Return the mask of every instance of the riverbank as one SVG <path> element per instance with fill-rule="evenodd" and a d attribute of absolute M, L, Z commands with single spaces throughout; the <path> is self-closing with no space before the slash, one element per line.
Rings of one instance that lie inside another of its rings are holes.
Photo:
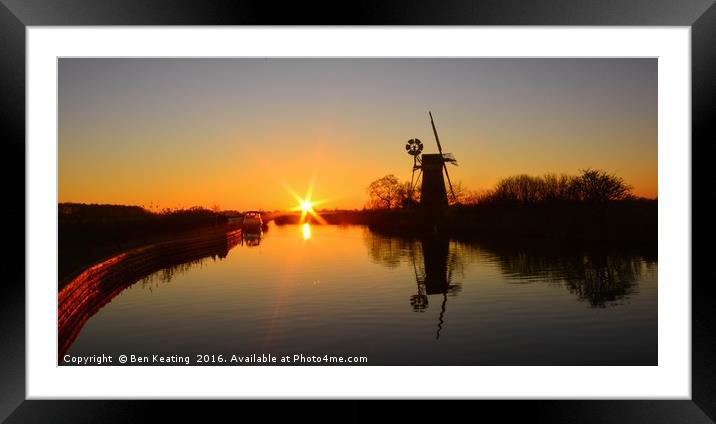
<path fill-rule="evenodd" d="M 490 204 L 452 208 L 447 215 L 444 224 L 446 231 L 455 235 L 478 235 L 483 238 L 504 239 L 520 237 L 524 238 L 592 242 L 619 243 L 656 243 L 658 238 L 658 202 L 650 200 L 625 200 L 608 202 L 550 202 L 528 205 L 512 205 Z"/>
<path fill-rule="evenodd" d="M 89 266 L 122 252 L 135 248 L 165 241 L 189 238 L 212 232 L 226 232 L 235 227 L 226 217 L 216 212 L 198 208 L 167 211 L 157 213 L 148 211 L 138 206 L 61 203 L 58 206 L 58 275 L 60 282 L 65 282 Z"/>
<path fill-rule="evenodd" d="M 225 258 L 230 249 L 241 241 L 241 230 L 224 228 L 211 231 L 197 232 L 191 236 L 179 237 L 173 240 L 154 243 L 120 253 L 94 264 L 76 275 L 60 281 L 58 297 L 58 332 L 60 357 L 68 349 L 86 321 L 107 303 L 128 286 L 143 278 L 163 269 L 168 269 L 212 257 Z"/>
<path fill-rule="evenodd" d="M 196 228 L 172 232 L 161 232 L 157 234 L 146 233 L 139 236 L 126 235 L 95 244 L 88 242 L 81 243 L 77 240 L 70 244 L 60 236 L 59 242 L 58 279 L 58 290 L 60 290 L 89 267 L 109 260 L 117 255 L 141 249 L 159 248 L 165 246 L 170 246 L 175 243 L 184 243 L 194 240 L 213 240 L 234 232 L 240 229 L 240 225 L 236 223 L 226 223 L 208 227 L 204 226 Z"/>
<path fill-rule="evenodd" d="M 533 204 L 486 204 L 455 206 L 450 208 L 439 218 L 430 220 L 417 209 L 345 211 L 327 211 L 318 213 L 326 223 L 336 225 L 368 225 L 373 231 L 394 235 L 413 236 L 428 232 L 438 231 L 455 238 L 478 238 L 490 240 L 530 239 L 572 242 L 617 243 L 656 243 L 658 234 L 658 203 L 654 200 L 625 200 L 599 203 L 583 202 L 548 202 Z M 300 220 L 300 214 L 284 214 L 274 217 L 276 225 L 297 224 Z M 316 223 L 316 219 L 308 215 L 306 221 Z"/>

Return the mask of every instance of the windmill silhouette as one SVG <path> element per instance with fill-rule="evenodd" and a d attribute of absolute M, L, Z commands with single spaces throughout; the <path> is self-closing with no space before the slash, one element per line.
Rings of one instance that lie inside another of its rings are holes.
<path fill-rule="evenodd" d="M 423 145 L 419 139 L 413 139 L 409 140 L 405 147 L 407 152 L 414 157 L 414 162 L 410 188 L 411 193 L 422 177 L 420 205 L 425 209 L 429 211 L 439 211 L 448 206 L 448 197 L 445 184 L 446 179 L 450 190 L 451 201 L 456 201 L 455 195 L 448 172 L 447 163 L 458 165 L 455 157 L 450 153 L 443 153 L 438 133 L 431 112 L 429 112 L 431 124 L 438 150 L 438 154 L 430 154 L 422 153 Z M 415 177 L 416 170 L 418 173 L 417 180 Z"/>

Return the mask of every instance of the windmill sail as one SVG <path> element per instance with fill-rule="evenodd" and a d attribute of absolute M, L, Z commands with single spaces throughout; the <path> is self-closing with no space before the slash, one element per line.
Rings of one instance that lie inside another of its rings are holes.
<path fill-rule="evenodd" d="M 456 166 L 458 165 L 456 159 L 452 153 L 443 153 L 442 156 L 444 161 L 452 164 Z"/>

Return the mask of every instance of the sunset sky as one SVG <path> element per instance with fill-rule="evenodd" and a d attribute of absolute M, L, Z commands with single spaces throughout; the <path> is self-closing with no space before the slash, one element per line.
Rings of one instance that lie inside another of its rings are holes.
<path fill-rule="evenodd" d="M 403 150 L 406 140 L 417 137 L 424 141 L 426 153 L 437 152 L 427 111 L 433 113 L 444 151 L 453 153 L 460 166 L 450 168 L 451 179 L 473 190 L 490 189 L 499 178 L 517 174 L 574 173 L 589 166 L 621 175 L 640 197 L 657 197 L 657 59 L 340 58 L 59 59 L 59 202 L 131 204 L 164 208 L 219 205 L 223 209 L 285 209 L 297 206 L 287 187 L 303 195 L 314 180 L 313 198 L 327 200 L 319 208 L 361 208 L 367 200 L 366 188 L 371 181 L 390 173 L 409 181 L 413 159 Z"/>

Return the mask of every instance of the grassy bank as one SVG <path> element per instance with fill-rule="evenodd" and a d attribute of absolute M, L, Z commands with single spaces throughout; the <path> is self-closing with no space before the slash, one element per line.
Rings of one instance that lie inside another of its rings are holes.
<path fill-rule="evenodd" d="M 132 248 L 175 238 L 191 236 L 208 231 L 222 231 L 230 226 L 226 217 L 216 212 L 199 208 L 168 210 L 157 213 L 148 211 L 138 206 L 108 205 L 61 203 L 58 207 L 58 250 L 59 256 L 58 267 L 59 279 L 62 281 L 86 267 L 109 256 Z"/>
<path fill-rule="evenodd" d="M 616 242 L 656 242 L 658 233 L 658 203 L 654 200 L 624 200 L 604 202 L 547 202 L 521 205 L 513 204 L 482 204 L 452 208 L 446 215 L 443 225 L 446 231 L 455 234 L 474 234 L 491 238 L 508 238 L 512 237 L 545 238 L 560 240 L 574 240 Z"/>
<path fill-rule="evenodd" d="M 382 233 L 398 235 L 415 235 L 425 231 L 438 230 L 455 238 L 512 239 L 545 239 L 560 241 L 653 243 L 657 241 L 658 203 L 654 200 L 629 200 L 598 202 L 568 201 L 543 202 L 532 204 L 508 204 L 488 203 L 450 207 L 442 217 L 433 220 L 423 215 L 419 209 L 406 209 L 320 212 L 321 217 L 329 224 L 338 225 L 365 225 Z M 300 223 L 300 214 L 277 215 L 274 220 L 279 225 Z M 307 222 L 317 222 L 309 214 Z"/>

